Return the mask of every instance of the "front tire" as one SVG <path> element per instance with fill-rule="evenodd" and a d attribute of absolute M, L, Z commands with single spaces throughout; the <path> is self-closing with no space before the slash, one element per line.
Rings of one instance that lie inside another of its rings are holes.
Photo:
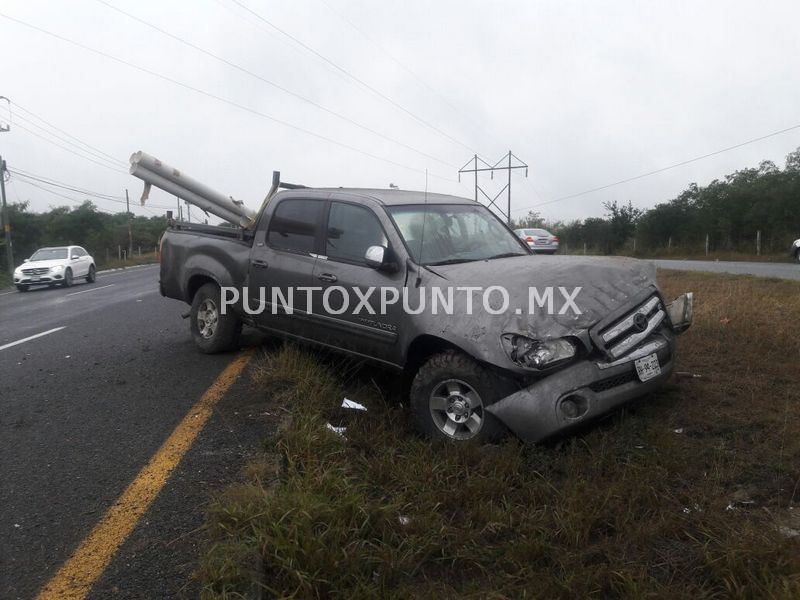
<path fill-rule="evenodd" d="M 87 283 L 92 283 L 96 281 L 96 270 L 94 265 L 91 265 L 87 274 L 86 279 Z"/>
<path fill-rule="evenodd" d="M 453 351 L 433 355 L 417 372 L 410 389 L 410 404 L 418 430 L 429 439 L 460 441 L 475 440 L 479 442 L 497 441 L 507 435 L 507 429 L 496 417 L 486 410 L 488 406 L 514 392 L 516 388 L 512 381 L 504 379 L 466 355 Z"/>
<path fill-rule="evenodd" d="M 73 276 L 71 268 L 67 268 L 64 274 L 63 287 L 67 288 L 72 286 L 73 282 Z"/>
<path fill-rule="evenodd" d="M 200 287 L 193 298 L 190 315 L 190 329 L 195 343 L 201 352 L 208 354 L 223 352 L 233 349 L 237 344 L 242 324 L 229 308 L 223 316 L 221 309 L 221 289 L 214 283 L 207 283 Z"/>
<path fill-rule="evenodd" d="M 22 284 L 17 284 L 16 287 L 19 292 L 27 292 L 30 286 Z"/>

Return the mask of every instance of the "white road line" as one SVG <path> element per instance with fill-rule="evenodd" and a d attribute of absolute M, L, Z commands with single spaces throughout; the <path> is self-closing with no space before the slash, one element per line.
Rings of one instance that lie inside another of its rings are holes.
<path fill-rule="evenodd" d="M 13 291 L 3 292 L 5 293 L 0 293 L 0 296 L 2 296 L 14 293 L 16 292 L 12 290 Z"/>
<path fill-rule="evenodd" d="M 114 286 L 116 284 L 106 284 L 108 285 L 93 288 L 86 290 L 66 294 L 66 296 L 70 296 L 75 295 L 82 294 L 95 291 Z"/>
<path fill-rule="evenodd" d="M 66 325 L 61 327 L 55 328 L 44 332 L 33 335 L 23 339 L 0 346 L 0 351 L 23 343 L 31 340 L 51 334 L 57 332 L 66 328 Z"/>

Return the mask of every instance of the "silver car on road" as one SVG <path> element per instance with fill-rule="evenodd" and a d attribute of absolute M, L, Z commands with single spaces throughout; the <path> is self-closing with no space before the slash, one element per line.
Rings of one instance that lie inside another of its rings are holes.
<path fill-rule="evenodd" d="M 514 233 L 519 237 L 526 242 L 530 249 L 537 253 L 548 254 L 553 254 L 557 252 L 559 248 L 559 241 L 558 237 L 543 229 L 537 228 L 523 228 L 521 229 L 515 229 Z"/>

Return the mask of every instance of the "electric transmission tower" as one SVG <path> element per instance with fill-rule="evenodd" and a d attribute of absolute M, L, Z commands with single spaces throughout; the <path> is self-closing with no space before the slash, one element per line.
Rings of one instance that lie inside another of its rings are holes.
<path fill-rule="evenodd" d="M 495 207 L 506 219 L 508 224 L 511 225 L 511 205 L 512 171 L 516 169 L 525 169 L 525 177 L 528 177 L 528 165 L 514 155 L 511 150 L 494 164 L 490 164 L 475 154 L 458 172 L 459 182 L 462 174 L 474 173 L 475 186 L 475 201 L 479 202 L 479 192 L 489 201 L 488 208 Z M 490 197 L 480 186 L 478 182 L 478 173 L 489 171 L 493 180 L 495 171 L 504 171 L 508 172 L 507 182 L 504 186 L 494 197 Z M 507 191 L 507 207 L 505 212 L 497 203 L 498 199 Z"/>

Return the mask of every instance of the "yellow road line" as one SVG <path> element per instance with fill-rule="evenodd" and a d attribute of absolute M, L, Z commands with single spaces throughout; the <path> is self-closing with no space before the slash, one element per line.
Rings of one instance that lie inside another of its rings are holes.
<path fill-rule="evenodd" d="M 249 348 L 236 358 L 219 376 L 187 414 L 164 443 L 98 523 L 69 559 L 39 593 L 38 600 L 84 599 L 94 583 L 107 567 L 114 555 L 163 488 L 171 473 L 191 446 L 212 413 L 214 406 L 239 376 L 255 351 Z"/>

